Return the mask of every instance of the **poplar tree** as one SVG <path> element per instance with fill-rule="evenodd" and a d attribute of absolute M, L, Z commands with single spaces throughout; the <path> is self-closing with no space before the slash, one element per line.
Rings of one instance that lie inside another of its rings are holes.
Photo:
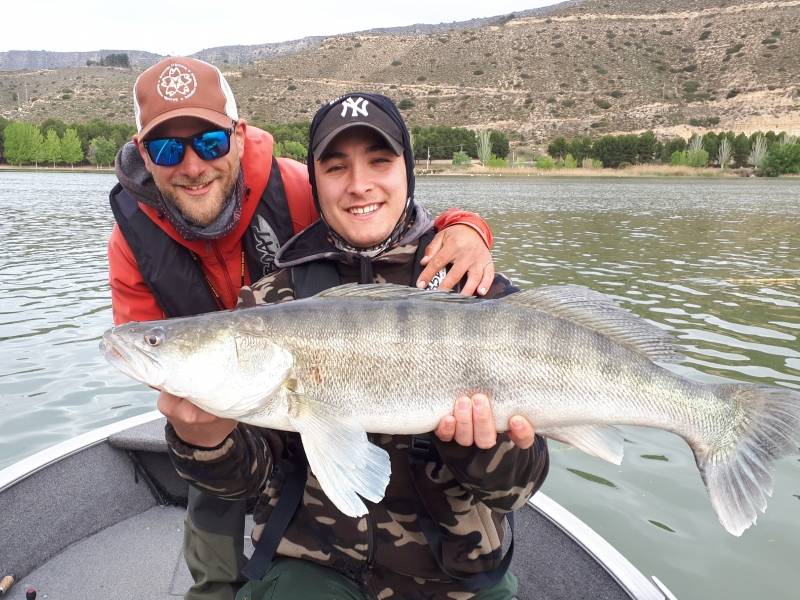
<path fill-rule="evenodd" d="M 74 164 L 83 161 L 84 155 L 79 138 L 75 129 L 69 127 L 65 132 L 64 136 L 61 142 L 62 161 L 69 163 L 74 169 Z"/>
<path fill-rule="evenodd" d="M 47 159 L 45 155 L 45 140 L 38 126 L 33 125 L 32 141 L 33 145 L 33 154 L 32 158 L 36 168 L 38 168 L 38 162 L 45 162 Z"/>
<path fill-rule="evenodd" d="M 37 133 L 41 136 L 37 126 L 29 123 L 19 122 L 12 122 L 4 129 L 4 150 L 6 159 L 10 164 L 19 165 L 32 163 L 37 160 L 40 149 L 37 145 Z"/>
<path fill-rule="evenodd" d="M 57 162 L 61 162 L 62 158 L 61 145 L 61 141 L 55 129 L 48 129 L 46 138 L 44 140 L 42 155 L 43 160 L 51 164 L 55 167 Z"/>
<path fill-rule="evenodd" d="M 91 164 L 106 166 L 112 164 L 115 158 L 117 149 L 114 142 L 104 137 L 99 137 L 92 140 L 89 146 L 89 150 L 87 158 Z"/>

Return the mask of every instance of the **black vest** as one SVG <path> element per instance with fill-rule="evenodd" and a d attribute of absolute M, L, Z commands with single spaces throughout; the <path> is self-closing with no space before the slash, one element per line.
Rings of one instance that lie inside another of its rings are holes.
<path fill-rule="evenodd" d="M 137 201 L 118 183 L 110 193 L 110 205 L 117 223 L 135 258 L 141 275 L 167 317 L 187 316 L 218 310 L 218 306 L 198 261 L 192 252 L 172 239 L 140 209 Z M 242 241 L 251 281 L 255 281 L 273 270 L 275 252 L 293 236 L 292 222 L 283 182 L 277 160 L 273 156 L 271 171 L 268 182 Z"/>

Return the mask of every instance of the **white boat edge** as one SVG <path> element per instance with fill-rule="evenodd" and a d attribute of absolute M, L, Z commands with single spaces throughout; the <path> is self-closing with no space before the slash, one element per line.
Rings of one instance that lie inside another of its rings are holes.
<path fill-rule="evenodd" d="M 127 429 L 163 418 L 163 414 L 156 410 L 152 410 L 136 416 L 127 418 L 92 430 L 46 448 L 15 463 L 5 468 L 0 471 L 0 493 L 17 483 L 52 464 L 97 444 L 103 443 L 111 436 Z"/>
<path fill-rule="evenodd" d="M 527 502 L 536 509 L 596 559 L 617 582 L 637 600 L 678 600 L 664 584 L 655 577 L 649 578 L 640 571 L 612 545 L 578 517 L 545 494 L 539 491 Z"/>

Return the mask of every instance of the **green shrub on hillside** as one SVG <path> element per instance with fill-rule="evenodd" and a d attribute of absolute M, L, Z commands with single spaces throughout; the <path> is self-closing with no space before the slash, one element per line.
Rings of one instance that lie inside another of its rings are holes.
<path fill-rule="evenodd" d="M 541 156 L 535 159 L 535 164 L 536 168 L 543 170 L 552 170 L 556 165 L 554 159 L 549 156 Z"/>
<path fill-rule="evenodd" d="M 772 177 L 784 174 L 793 174 L 800 173 L 800 144 L 795 143 L 789 144 L 779 144 L 775 145 L 770 149 L 764 162 L 764 174 Z"/>
<path fill-rule="evenodd" d="M 470 156 L 466 153 L 462 151 L 459 151 L 452 154 L 452 165 L 458 167 L 463 166 L 467 166 L 471 165 L 472 160 Z"/>

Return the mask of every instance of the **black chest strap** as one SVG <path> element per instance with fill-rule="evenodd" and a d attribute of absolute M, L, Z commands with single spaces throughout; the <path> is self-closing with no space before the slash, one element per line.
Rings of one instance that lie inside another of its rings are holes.
<path fill-rule="evenodd" d="M 250 559 L 242 570 L 242 574 L 249 580 L 259 580 L 267 573 L 271 566 L 279 544 L 300 504 L 303 496 L 307 477 L 307 461 L 301 447 L 290 449 L 275 469 L 272 477 L 282 477 L 284 481 L 278 501 L 269 518 L 258 542 Z"/>

